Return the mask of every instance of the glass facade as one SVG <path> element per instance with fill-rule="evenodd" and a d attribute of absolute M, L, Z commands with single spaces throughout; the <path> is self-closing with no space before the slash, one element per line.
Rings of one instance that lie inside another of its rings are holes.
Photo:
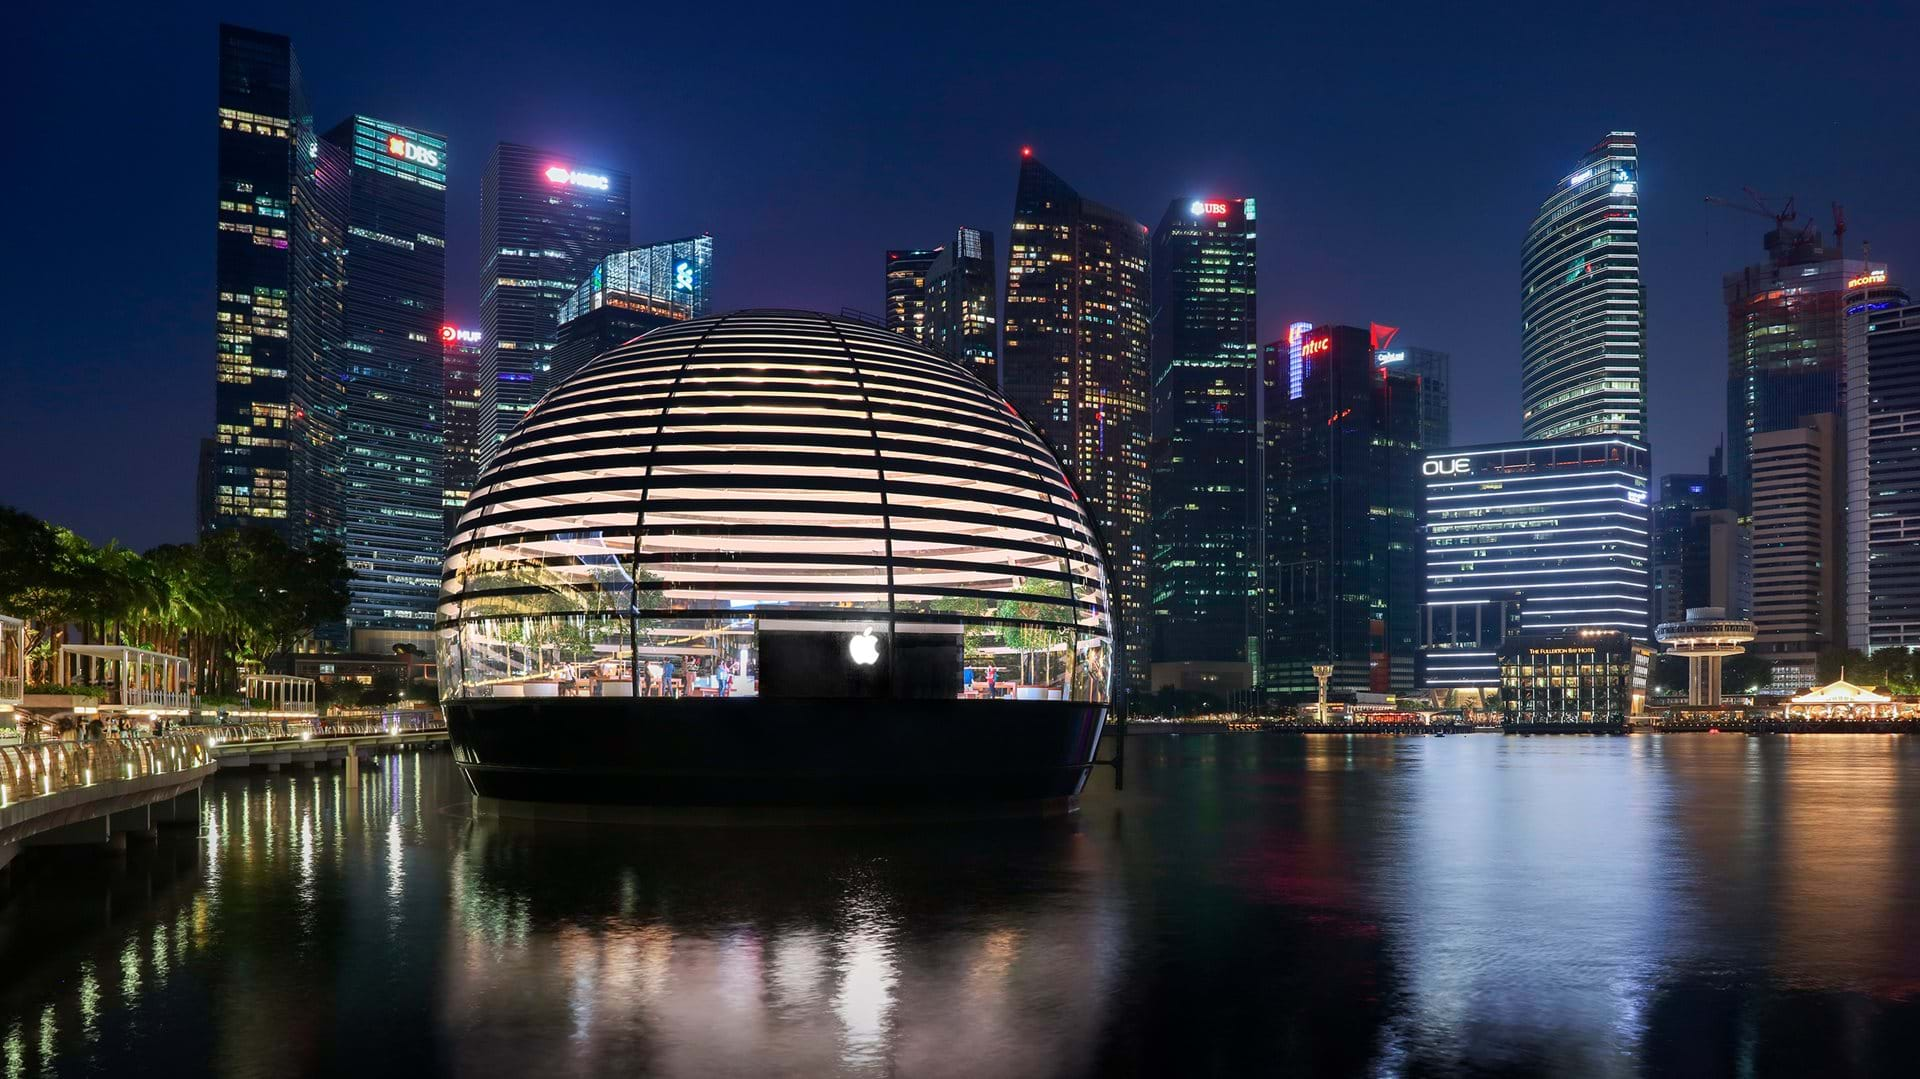
<path fill-rule="evenodd" d="M 1618 631 L 1590 629 L 1566 634 L 1525 634 L 1508 640 L 1499 650 L 1500 686 L 1505 723 L 1520 726 L 1618 726 L 1642 712 L 1654 654 L 1648 646 Z"/>
<path fill-rule="evenodd" d="M 478 376 L 480 331 L 446 325 L 441 328 L 443 404 L 443 449 L 444 475 L 442 496 L 443 539 L 450 539 L 477 477 L 479 466 L 478 441 L 480 408 L 482 399 Z"/>
<path fill-rule="evenodd" d="M 1872 457 L 1869 448 L 1874 407 L 1869 375 L 1871 331 L 1884 324 L 1906 332 L 1909 343 L 1920 329 L 1910 327 L 1903 309 L 1911 303 L 1905 288 L 1882 275 L 1870 274 L 1846 295 L 1843 457 L 1846 474 L 1846 504 L 1843 544 L 1846 556 L 1844 612 L 1847 646 L 1867 652 L 1871 643 L 1869 631 L 1871 529 L 1868 508 L 1871 501 Z M 1897 393 L 1890 400 L 1901 400 Z"/>
<path fill-rule="evenodd" d="M 1731 508 L 1744 520 L 1752 513 L 1752 445 L 1755 435 L 1796 428 L 1804 417 L 1820 413 L 1844 414 L 1845 313 L 1850 282 L 1885 273 L 1885 266 L 1856 259 L 1845 259 L 1823 247 L 1818 231 L 1771 231 L 1764 237 L 1770 260 L 1724 276 L 1723 290 L 1728 316 L 1728 354 L 1727 411 L 1729 490 Z"/>
<path fill-rule="evenodd" d="M 1266 347 L 1268 396 L 1264 414 L 1266 518 L 1264 533 L 1266 686 L 1281 699 L 1298 700 L 1318 692 L 1311 666 L 1327 662 L 1335 666 L 1330 687 L 1340 692 L 1403 693 L 1414 688 L 1417 639 L 1420 397 L 1415 377 L 1376 365 L 1371 328 L 1320 325 L 1298 335 L 1299 396 L 1292 396 L 1292 371 L 1284 379 L 1277 368 L 1291 350 L 1279 341 Z"/>
<path fill-rule="evenodd" d="M 1524 245 L 1522 300 L 1522 380 L 1523 434 L 1530 439 L 1614 434 L 1644 440 L 1647 434 L 1645 327 L 1645 295 L 1640 272 L 1637 140 L 1633 132 L 1614 132 L 1588 152 L 1575 170 L 1560 181 L 1533 221 Z"/>
<path fill-rule="evenodd" d="M 350 575 L 347 622 L 357 650 L 379 650 L 405 640 L 430 645 L 444 538 L 444 361 L 442 332 L 444 311 L 447 142 L 435 133 L 358 115 L 336 126 L 325 139 L 351 158 L 341 339 L 335 353 L 341 363 L 342 415 L 339 444 L 342 534 Z"/>
<path fill-rule="evenodd" d="M 631 696 L 804 698 L 881 697 L 1105 702 L 1114 647 L 1105 572 L 1088 520 L 1055 456 L 1000 398 L 956 365 L 878 328 L 796 312 L 753 311 L 676 323 L 599 357 L 541 401 L 483 471 L 449 549 L 438 616 L 442 693 L 450 699 Z"/>
<path fill-rule="evenodd" d="M 557 344 L 558 310 L 600 260 L 629 244 L 630 177 L 623 172 L 582 163 L 568 156 L 518 144 L 497 144 L 482 176 L 481 381 L 482 394 L 480 445 L 484 462 L 541 394 L 541 380 Z"/>
<path fill-rule="evenodd" d="M 1108 556 L 1122 636 L 1124 681 L 1133 689 L 1149 688 L 1151 651 L 1148 540 L 1150 508 L 1149 435 L 1149 294 L 1147 230 L 1125 215 L 1084 198 L 1030 155 L 1023 157 L 1016 194 L 1003 315 L 1002 386 L 1007 397 L 1058 454 L 1079 491 Z"/>
<path fill-rule="evenodd" d="M 223 24 L 219 29 L 216 180 L 218 185 L 215 248 L 215 428 L 202 447 L 198 521 L 202 531 L 247 525 L 267 526 L 291 541 L 302 539 L 290 523 L 293 479 L 288 432 L 292 338 L 294 199 L 297 148 L 312 141 L 311 121 L 298 64 L 288 38 Z"/>
<path fill-rule="evenodd" d="M 962 227 L 951 244 L 943 245 L 928 269 L 925 286 L 927 347 L 960 362 L 990 386 L 999 386 L 997 295 L 993 233 Z"/>
<path fill-rule="evenodd" d="M 1863 515 L 1867 564 L 1866 643 L 1868 651 L 1892 647 L 1920 648 L 1920 305 L 1875 311 L 1867 333 L 1867 405 L 1863 455 L 1867 462 L 1867 496 L 1864 505 L 1854 505 L 1849 512 Z"/>
<path fill-rule="evenodd" d="M 884 282 L 884 324 L 888 330 L 901 334 L 920 344 L 927 344 L 927 275 L 939 253 L 937 249 L 900 249 L 886 251 Z"/>
<path fill-rule="evenodd" d="M 1528 632 L 1562 633 L 1612 628 L 1639 642 L 1649 639 L 1649 450 L 1637 441 L 1609 438 L 1533 441 L 1428 451 L 1419 464 L 1424 490 L 1422 517 L 1425 618 L 1430 626 L 1450 626 L 1463 621 L 1453 608 L 1517 602 L 1521 626 Z M 1434 688 L 1493 688 L 1496 658 L 1483 639 L 1453 638 L 1437 630 L 1429 633 L 1423 657 L 1423 685 Z M 1472 624 L 1486 626 L 1491 618 L 1483 614 Z"/>
<path fill-rule="evenodd" d="M 703 235 L 616 252 L 595 266 L 559 309 L 557 343 L 540 392 L 564 381 L 597 355 L 655 328 L 709 313 L 713 246 L 711 236 Z"/>
<path fill-rule="evenodd" d="M 1251 199 L 1176 199 L 1169 207 L 1152 237 L 1152 450 L 1152 563 L 1153 659 L 1157 662 L 1214 661 L 1259 664 L 1261 628 L 1258 572 L 1259 490 L 1255 200 Z"/>

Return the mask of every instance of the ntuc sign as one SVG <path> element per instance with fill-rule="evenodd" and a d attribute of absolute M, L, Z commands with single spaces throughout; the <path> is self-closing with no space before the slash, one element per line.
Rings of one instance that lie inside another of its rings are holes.
<path fill-rule="evenodd" d="M 1471 472 L 1470 459 L 1465 457 L 1456 457 L 1449 459 L 1426 459 L 1422 465 L 1423 475 L 1430 477 L 1464 475 Z"/>

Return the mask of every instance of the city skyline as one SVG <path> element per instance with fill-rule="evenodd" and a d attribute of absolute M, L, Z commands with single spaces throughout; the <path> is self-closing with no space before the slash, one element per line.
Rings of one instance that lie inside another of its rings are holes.
<path fill-rule="evenodd" d="M 1006 215 L 1005 165 L 1023 143 L 1136 219 L 1152 219 L 1172 196 L 1255 195 L 1284 237 L 1261 266 L 1260 340 L 1279 338 L 1287 322 L 1393 321 L 1413 340 L 1455 356 L 1456 442 L 1513 438 L 1518 432 L 1518 247 L 1531 214 L 1599 132 L 1635 129 L 1647 155 L 1644 249 L 1655 472 L 1697 471 L 1721 432 L 1688 410 L 1691 398 L 1715 396 L 1725 377 L 1720 275 L 1756 261 L 1765 221 L 1701 205 L 1704 195 L 1737 196 L 1741 186 L 1797 195 L 1827 228 L 1827 201 L 1844 201 L 1853 232 L 1898 271 L 1920 231 L 1893 178 L 1910 171 L 1914 148 L 1890 143 L 1841 106 L 1875 94 L 1897 33 L 1860 35 L 1861 78 L 1831 90 L 1816 88 L 1758 118 L 1720 99 L 1737 72 L 1790 49 L 1780 31 L 1814 24 L 1767 11 L 1746 24 L 1654 17 L 1667 50 L 1627 62 L 1606 101 L 1573 100 L 1549 117 L 1476 84 L 1493 59 L 1425 67 L 1419 89 L 1405 76 L 1383 76 L 1338 103 L 1313 92 L 1276 111 L 1266 76 L 1211 64 L 1197 92 L 1216 104 L 1202 116 L 1171 119 L 1194 101 L 1133 103 L 1120 74 L 1102 74 L 1083 87 L 1047 73 L 1041 87 L 1057 98 L 1044 112 L 993 88 L 981 100 L 954 104 L 941 141 L 893 138 L 886 123 L 843 130 L 816 118 L 866 106 L 869 74 L 775 56 L 781 35 L 839 50 L 822 27 L 770 24 L 703 81 L 743 80 L 750 64 L 798 78 L 792 102 L 721 93 L 700 99 L 670 124 L 628 107 L 590 68 L 615 45 L 580 45 L 568 93 L 537 92 L 542 76 L 492 74 L 473 48 L 406 49 L 437 37 L 425 16 L 403 12 L 377 43 L 345 33 L 352 17 L 291 10 L 261 26 L 297 41 L 317 116 L 403 115 L 471 149 L 457 157 L 449 183 L 449 322 L 479 325 L 471 281 L 484 150 L 500 140 L 548 145 L 634 174 L 633 236 L 714 234 L 731 252 L 715 306 L 874 307 L 874 252 L 974 222 L 997 233 Z M 35 470 L 9 483 L 4 498 L 90 535 L 143 547 L 192 535 L 192 444 L 212 412 L 204 364 L 211 283 L 204 194 L 212 182 L 206 135 L 215 11 L 158 20 L 86 26 L 108 80 L 64 88 L 63 108 L 86 107 L 147 82 L 166 88 L 143 98 L 148 129 L 180 142 L 179 165 L 148 175 L 154 270 L 104 298 L 67 295 L 87 250 L 50 241 L 57 220 L 28 220 L 25 243 L 47 249 L 52 261 L 18 284 L 28 354 L 59 355 L 59 331 L 82 313 L 120 346 L 74 366 L 21 364 L 15 386 L 36 407 L 15 429 L 25 446 L 56 444 L 62 430 L 101 429 L 62 454 L 73 470 Z M 1485 30 L 1404 16 L 1369 39 L 1380 58 L 1412 55 Z M 129 499 L 110 504 L 85 495 L 78 478 L 134 456 L 161 465 Z M 83 160 L 82 133 L 50 108 L 24 110 L 28 136 L 66 160 Z M 1474 166 L 1423 175 L 1417 185 L 1376 158 L 1415 159 L 1461 139 L 1472 143 Z M 1786 161 L 1758 136 L 1782 125 L 1819 125 L 1827 152 Z M 34 12 L 36 38 L 69 43 L 84 29 L 63 13 Z M 8 77 L 24 79 L 23 100 L 51 105 L 49 74 L 32 58 Z M 1118 12 L 1108 38 L 1149 39 L 1162 25 L 1144 12 Z M 792 272 L 792 243 L 832 223 L 834 242 L 813 245 L 809 273 Z M 863 29 L 865 41 L 911 41 L 928 28 L 912 21 Z M 1003 12 L 970 15 L 975 34 L 1011 41 Z M 85 196 L 106 190 L 115 171 L 79 171 L 70 181 Z M 1266 26 L 1295 36 L 1335 17 L 1308 13 Z M 482 15 L 457 36 L 468 45 L 506 30 Z M 1333 137 L 1374 154 L 1291 152 Z M 1547 56 L 1498 60 L 1522 75 L 1552 70 Z M 1300 74 L 1308 82 L 1328 61 L 1306 55 Z M 1097 107 L 1104 94 L 1130 103 L 1118 113 Z M 1540 32 L 1563 41 L 1572 23 Z M 1709 38 L 1726 49 L 1688 50 Z"/>

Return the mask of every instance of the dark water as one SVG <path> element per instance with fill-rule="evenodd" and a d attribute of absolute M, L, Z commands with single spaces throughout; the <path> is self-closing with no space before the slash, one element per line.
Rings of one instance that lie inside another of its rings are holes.
<path fill-rule="evenodd" d="M 1075 818 L 883 828 L 653 828 L 476 820 L 445 754 L 398 754 L 348 802 L 336 773 L 229 776 L 212 784 L 203 829 L 107 858 L 29 865 L 0 909 L 0 1074 L 900 1076 L 1253 1075 L 1920 1075 L 1920 749 L 1902 737 L 1735 737 L 1327 739 L 1245 736 L 1133 739 L 1125 793 L 1102 770 Z"/>

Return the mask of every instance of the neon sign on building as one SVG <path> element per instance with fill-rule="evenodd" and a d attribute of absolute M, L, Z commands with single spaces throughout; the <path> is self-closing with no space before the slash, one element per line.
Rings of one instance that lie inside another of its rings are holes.
<path fill-rule="evenodd" d="M 550 182 L 561 183 L 603 191 L 611 190 L 608 176 L 569 169 L 558 165 L 546 168 L 544 175 Z"/>
<path fill-rule="evenodd" d="M 1298 400 L 1303 394 L 1305 371 L 1305 357 L 1303 345 L 1306 334 L 1312 330 L 1314 324 L 1307 322 L 1289 323 L 1287 336 L 1289 368 L 1288 375 L 1290 400 Z"/>
<path fill-rule="evenodd" d="M 440 160 L 437 151 L 414 142 L 399 135 L 390 135 L 387 140 L 386 147 L 390 156 L 414 162 L 435 169 L 440 168 Z"/>
<path fill-rule="evenodd" d="M 1191 215 L 1198 216 L 1218 216 L 1227 214 L 1229 210 L 1228 204 L 1223 201 L 1195 200 L 1190 203 L 1189 210 Z"/>
<path fill-rule="evenodd" d="M 1886 283 L 1887 275 L 1885 269 L 1876 269 L 1862 275 L 1847 280 L 1847 288 L 1856 288 L 1870 285 Z"/>
<path fill-rule="evenodd" d="M 478 344 L 482 338 L 482 331 L 461 329 L 451 325 L 443 325 L 440 330 L 440 337 L 444 343 Z"/>

